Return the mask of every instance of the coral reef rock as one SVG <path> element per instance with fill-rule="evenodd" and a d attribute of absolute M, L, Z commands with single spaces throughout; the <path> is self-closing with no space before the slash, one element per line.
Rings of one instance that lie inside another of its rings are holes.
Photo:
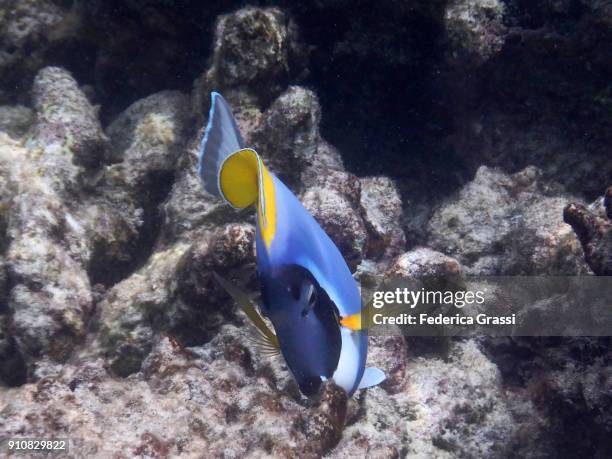
<path fill-rule="evenodd" d="M 247 7 L 230 14 L 220 16 L 216 24 L 213 49 L 212 65 L 196 82 L 194 104 L 196 113 L 204 114 L 207 106 L 210 90 L 221 90 L 236 107 L 246 107 L 250 105 L 265 105 L 275 98 L 286 86 L 289 81 L 295 81 L 304 70 L 305 62 L 305 50 L 297 35 L 297 27 L 284 11 L 276 8 L 261 8 Z"/>
<path fill-rule="evenodd" d="M 291 86 L 277 98 L 263 114 L 257 128 L 251 133 L 250 140 L 257 151 L 261 152 L 267 164 L 271 170 L 280 172 L 280 177 L 290 185 L 296 185 L 299 181 L 300 175 L 307 165 L 311 164 L 316 153 L 319 140 L 319 126 L 321 115 L 321 109 L 316 96 L 312 91 L 298 86 Z"/>
<path fill-rule="evenodd" d="M 448 52 L 451 62 L 459 63 L 472 62 L 476 64 L 481 64 L 499 52 L 505 42 L 507 31 L 503 21 L 504 9 L 504 3 L 498 0 L 451 0 L 446 7 L 445 16 L 446 31 L 451 47 Z"/>
<path fill-rule="evenodd" d="M 282 357 L 261 351 L 248 318 L 214 279 L 216 272 L 250 294 L 259 290 L 255 261 L 255 222 L 253 209 L 237 211 L 203 191 L 196 169 L 198 150 L 206 126 L 211 91 L 221 91 L 233 108 L 246 145 L 256 147 L 270 169 L 294 192 L 337 245 L 362 285 L 398 276 L 424 283 L 433 279 L 438 290 L 472 287 L 468 275 L 611 275 L 612 189 L 587 207 L 609 183 L 612 11 L 608 2 L 595 0 L 529 2 L 512 0 L 380 1 L 358 9 L 349 0 L 284 2 L 285 8 L 246 6 L 242 2 L 148 1 L 5 0 L 0 7 L 0 438 L 70 438 L 70 457 L 432 457 L 612 457 L 611 338 L 407 337 L 394 325 L 386 335 L 370 336 L 368 364 L 382 368 L 388 379 L 350 398 L 329 380 L 312 399 L 302 396 Z M 528 310 L 551 322 L 553 308 L 544 303 Z M 587 308 L 554 299 L 579 314 Z"/>
<path fill-rule="evenodd" d="M 393 260 L 385 274 L 389 276 L 394 276 L 412 279 L 427 278 L 444 278 L 461 276 L 461 266 L 457 260 L 428 248 L 423 247 L 404 253 Z"/>
<path fill-rule="evenodd" d="M 103 169 L 95 184 L 95 192 L 91 198 L 92 207 L 86 211 L 97 225 L 92 231 L 95 251 L 92 263 L 93 277 L 99 282 L 110 284 L 116 281 L 147 255 L 157 236 L 162 217 L 159 207 L 171 189 L 177 164 L 185 148 L 190 125 L 190 110 L 188 96 L 176 91 L 164 91 L 150 96 L 131 105 L 106 128 L 110 139 L 109 153 L 106 159 L 109 163 Z"/>
<path fill-rule="evenodd" d="M 612 187 L 609 186 L 603 199 L 606 216 L 599 216 L 594 213 L 583 205 L 579 203 L 573 203 L 568 205 L 564 210 L 563 216 L 566 223 L 570 224 L 576 233 L 584 251 L 585 259 L 595 274 L 606 276 L 612 275 Z"/>
<path fill-rule="evenodd" d="M 147 261 L 144 267 L 113 287 L 99 304 L 100 345 L 114 372 L 123 376 L 136 372 L 151 349 L 153 338 L 160 333 L 170 333 L 186 344 L 202 343 L 210 339 L 222 323 L 232 317 L 231 310 L 221 307 L 225 298 L 211 275 L 213 270 L 223 274 L 233 270 L 235 275 L 246 277 L 254 275 L 254 228 L 249 225 L 233 224 L 222 228 L 202 239 L 197 239 L 190 242 L 179 242 L 166 249 L 157 250 Z"/>
<path fill-rule="evenodd" d="M 34 114 L 32 110 L 24 106 L 19 105 L 15 106 L 0 106 L 0 131 L 4 132 L 16 139 L 22 137 L 27 131 L 33 122 L 34 120 Z"/>
<path fill-rule="evenodd" d="M 367 251 L 368 258 L 378 259 L 382 257 L 387 258 L 397 255 L 404 250 L 406 243 L 405 234 L 399 223 L 402 216 L 402 204 L 396 184 L 388 177 L 381 176 L 377 177 L 365 177 L 361 179 L 360 206 L 362 210 L 362 216 L 368 230 L 369 237 Z"/>
<path fill-rule="evenodd" d="M 0 90 L 0 103 L 15 102 L 15 95 L 19 94 L 19 89 L 24 90 L 28 89 L 36 72 L 51 61 L 50 52 L 55 45 L 74 31 L 78 22 L 68 20 L 76 17 L 56 3 L 43 0 L 7 0 L 2 3 L 2 13 L 0 17 L 0 79 L 4 88 Z M 13 88 L 12 92 L 7 88 Z"/>
<path fill-rule="evenodd" d="M 46 148 L 51 148 L 56 145 L 71 149 L 76 164 L 92 167 L 98 164 L 105 151 L 107 139 L 103 132 L 97 116 L 97 111 L 90 103 L 71 74 L 64 69 L 57 67 L 46 67 L 39 72 L 35 78 L 32 90 L 37 119 L 34 127 L 33 140 Z"/>
<path fill-rule="evenodd" d="M 563 208 L 571 199 L 554 187 L 540 182 L 538 169 L 530 167 L 511 176 L 484 166 L 477 171 L 474 180 L 463 187 L 458 193 L 435 210 L 428 224 L 429 236 L 429 245 L 433 248 L 458 259 L 465 268 L 466 274 L 487 274 L 508 275 L 545 273 L 550 274 L 574 274 L 588 272 L 588 268 L 582 260 L 579 244 L 571 229 L 562 219 Z"/>
<path fill-rule="evenodd" d="M 202 348 L 184 349 L 169 337 L 158 340 L 140 372 L 125 379 L 114 379 L 108 374 L 101 359 L 84 361 L 79 367 L 67 366 L 60 376 L 19 388 L 0 391 L 0 432 L 3 437 L 18 436 L 29 433 L 45 437 L 70 437 L 70 451 L 89 456 L 107 456 L 121 453 L 137 456 L 199 456 L 204 451 L 209 455 L 221 457 L 307 456 L 316 457 L 328 452 L 340 438 L 346 410 L 346 394 L 330 384 L 325 388 L 318 401 L 305 406 L 303 401 L 279 392 L 264 364 L 254 364 L 249 348 L 240 341 L 240 330 L 227 325 L 215 339 Z"/>

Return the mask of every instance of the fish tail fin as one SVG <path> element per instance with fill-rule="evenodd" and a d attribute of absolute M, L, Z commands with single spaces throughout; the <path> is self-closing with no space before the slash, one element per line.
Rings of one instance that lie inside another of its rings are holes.
<path fill-rule="evenodd" d="M 220 185 L 219 179 L 222 167 L 226 160 L 235 153 L 244 148 L 244 143 L 230 107 L 226 100 L 218 92 L 211 92 L 211 103 L 207 125 L 198 150 L 198 174 L 202 181 L 205 190 L 215 196 L 224 197 Z"/>
<path fill-rule="evenodd" d="M 204 185 L 204 189 L 211 194 L 223 198 L 227 203 L 236 208 L 241 209 L 259 202 L 262 213 L 265 217 L 265 190 L 271 179 L 268 172 L 256 151 L 249 148 L 244 148 L 244 144 L 230 107 L 226 100 L 217 92 L 211 92 L 211 105 L 208 122 L 199 150 L 198 173 Z"/>
<path fill-rule="evenodd" d="M 375 386 L 383 382 L 386 378 L 383 371 L 375 367 L 369 367 L 365 369 L 362 379 L 359 384 L 358 388 L 363 389 Z"/>

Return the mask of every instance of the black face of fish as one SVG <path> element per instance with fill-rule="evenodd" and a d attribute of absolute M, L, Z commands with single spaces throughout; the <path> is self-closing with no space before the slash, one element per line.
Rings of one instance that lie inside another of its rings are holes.
<path fill-rule="evenodd" d="M 281 351 L 301 391 L 306 395 L 314 395 L 318 390 L 322 381 L 321 376 L 328 378 L 332 376 L 338 364 L 341 347 L 341 338 L 336 309 L 333 303 L 308 270 L 296 265 L 286 265 L 271 276 L 261 279 L 262 286 L 263 312 L 272 322 L 279 340 Z"/>

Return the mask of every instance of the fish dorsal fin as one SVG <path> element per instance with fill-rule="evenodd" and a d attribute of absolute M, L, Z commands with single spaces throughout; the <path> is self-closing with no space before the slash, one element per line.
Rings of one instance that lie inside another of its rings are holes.
<path fill-rule="evenodd" d="M 268 349 L 280 349 L 279 341 L 275 333 L 271 330 L 269 328 L 251 302 L 247 294 L 243 292 L 221 276 L 214 272 L 213 273 L 214 277 L 223 288 L 234 300 L 247 316 L 259 332 L 261 340 L 260 344 Z"/>
<path fill-rule="evenodd" d="M 383 382 L 386 378 L 383 371 L 375 367 L 367 367 L 364 371 L 364 373 L 357 389 L 364 389 L 370 387 L 375 386 Z"/>

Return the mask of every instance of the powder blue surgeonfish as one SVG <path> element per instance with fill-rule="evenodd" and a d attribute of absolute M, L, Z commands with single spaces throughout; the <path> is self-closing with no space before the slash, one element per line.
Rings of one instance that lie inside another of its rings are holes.
<path fill-rule="evenodd" d="M 324 380 L 331 379 L 351 395 L 358 389 L 372 386 L 384 381 L 384 373 L 376 368 L 365 368 L 367 349 L 367 331 L 361 327 L 361 298 L 356 282 L 338 249 L 296 197 L 273 173 L 269 172 L 255 150 L 245 147 L 229 105 L 220 94 L 213 91 L 208 123 L 199 150 L 198 172 L 206 192 L 222 198 L 234 208 L 241 209 L 254 205 L 256 209 L 256 240 L 257 264 L 261 287 L 261 312 L 272 322 L 274 333 L 270 330 L 255 308 L 250 304 L 247 296 L 217 275 L 218 280 L 240 305 L 259 330 L 267 345 L 280 350 L 302 393 L 309 395 L 316 393 Z"/>

